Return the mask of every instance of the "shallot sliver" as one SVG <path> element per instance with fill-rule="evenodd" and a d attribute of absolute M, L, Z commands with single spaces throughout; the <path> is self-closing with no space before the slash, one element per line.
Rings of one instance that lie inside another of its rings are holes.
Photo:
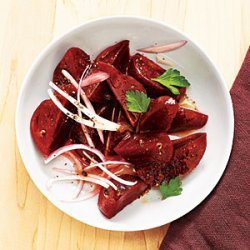
<path fill-rule="evenodd" d="M 137 50 L 141 52 L 150 53 L 159 53 L 166 52 L 170 51 L 175 50 L 185 45 L 188 42 L 185 40 L 180 40 L 180 41 L 168 44 L 156 46 L 149 47 L 138 49 Z"/>
<path fill-rule="evenodd" d="M 51 99 L 58 108 L 67 116 L 72 119 L 81 124 L 83 124 L 89 127 L 103 129 L 103 130 L 118 131 L 121 125 L 113 123 L 110 124 L 110 121 L 106 120 L 109 123 L 102 123 L 99 121 L 94 121 L 94 119 L 92 118 L 93 120 L 87 120 L 82 118 L 75 114 L 74 114 L 64 107 L 55 95 L 51 89 L 48 89 L 48 94 Z"/>
<path fill-rule="evenodd" d="M 63 153 L 63 157 L 64 156 L 70 160 L 74 165 L 75 167 L 76 165 L 76 171 L 80 172 L 84 169 L 82 168 L 88 166 L 82 162 L 80 162 L 78 158 L 70 151 L 66 151 L 68 152 Z"/>
<path fill-rule="evenodd" d="M 113 187 L 114 190 L 117 190 L 117 188 L 115 184 L 108 179 L 105 178 L 97 175 L 92 174 L 88 174 L 89 177 L 97 179 L 105 182 L 112 187 Z"/>
<path fill-rule="evenodd" d="M 103 155 L 99 150 L 95 149 L 92 148 L 86 145 L 82 144 L 70 144 L 72 145 L 63 146 L 59 148 L 50 154 L 47 159 L 44 160 L 45 164 L 47 164 L 60 155 L 66 152 L 77 149 L 81 149 L 89 151 L 93 153 L 99 157 L 103 162 L 105 159 Z"/>
<path fill-rule="evenodd" d="M 111 76 L 105 72 L 101 71 L 97 71 L 99 72 L 93 73 L 85 78 L 85 79 L 81 81 L 81 87 L 85 87 L 93 84 L 99 83 L 106 80 Z"/>
<path fill-rule="evenodd" d="M 74 196 L 73 197 L 74 199 L 78 198 L 78 197 L 83 189 L 84 185 L 84 181 L 80 180 L 82 181 L 79 181 L 77 190 Z"/>
<path fill-rule="evenodd" d="M 97 161 L 87 153 L 83 151 L 83 154 L 92 162 L 96 163 L 99 161 Z"/>
<path fill-rule="evenodd" d="M 103 163 L 95 163 L 97 164 L 93 164 L 95 165 L 101 169 L 102 171 L 108 175 L 113 179 L 117 181 L 122 184 L 126 185 L 131 186 L 135 185 L 137 182 L 138 181 L 133 182 L 129 181 L 127 181 L 117 176 L 110 171 L 101 164 Z"/>
<path fill-rule="evenodd" d="M 93 141 L 89 133 L 88 129 L 85 125 L 81 124 L 81 127 L 85 137 L 89 145 L 90 146 L 94 148 L 95 146 Z M 88 72 L 90 68 L 90 66 L 88 66 L 84 71 L 81 77 L 81 78 L 85 77 Z M 77 89 L 77 100 L 80 104 L 80 96 L 78 92 L 79 90 Z M 83 118 L 82 117 L 82 114 L 80 110 L 78 109 L 77 109 L 79 117 Z M 76 85 L 72 82 L 70 83 L 76 88 L 79 88 L 79 85 L 78 87 L 76 83 Z M 62 70 L 62 74 L 64 73 L 63 71 L 65 70 Z M 83 184 L 82 182 L 82 186 L 83 188 Z M 79 191 L 80 194 L 81 191 Z M 80 188 L 78 189 L 80 190 Z"/>
<path fill-rule="evenodd" d="M 84 102 L 88 109 L 89 108 L 93 113 L 97 113 L 96 112 L 92 104 L 87 96 L 85 92 L 81 87 L 81 83 L 84 79 L 83 74 L 79 82 L 77 90 L 77 98 L 79 99 L 77 99 L 80 103 L 80 94 L 81 96 L 84 101 Z M 101 142 L 104 143 L 104 137 L 103 130 L 97 129 L 97 132 L 99 136 Z M 79 112 L 81 111 L 79 110 L 78 110 Z"/>
<path fill-rule="evenodd" d="M 49 179 L 47 183 L 48 188 L 52 188 L 50 187 L 56 182 L 60 181 L 75 180 L 82 180 L 88 182 L 97 184 L 104 187 L 104 188 L 108 188 L 110 186 L 105 182 L 94 178 L 88 177 L 86 177 L 78 175 L 69 175 L 71 176 L 67 176 L 55 178 Z"/>
<path fill-rule="evenodd" d="M 104 182 L 105 182 L 116 190 L 117 190 L 117 188 L 114 183 L 110 181 L 110 180 L 100 176 L 93 174 L 89 174 L 89 172 L 87 176 L 95 179 L 100 180 Z M 69 174 L 73 175 L 72 174 L 78 175 L 76 174 L 78 173 L 72 170 L 61 168 L 55 168 L 57 167 L 53 168 L 53 170 L 54 170 L 61 173 Z M 81 191 L 78 191 L 81 189 L 82 191 L 83 186 L 83 181 L 80 181 L 79 184 L 79 189 L 76 193 L 76 199 L 77 197 Z M 82 185 L 80 185 L 81 183 Z"/>
<path fill-rule="evenodd" d="M 118 161 L 106 161 L 102 162 L 98 162 L 94 164 L 89 165 L 89 166 L 84 169 L 85 171 L 90 170 L 96 167 L 98 167 L 99 164 L 106 165 L 132 165 L 132 164 L 128 162 Z"/>
<path fill-rule="evenodd" d="M 105 147 L 105 156 L 107 152 L 108 154 L 111 138 L 112 133 L 111 135 L 111 133 L 113 132 L 109 131 L 108 134 Z M 115 106 L 112 111 L 111 120 L 112 121 L 114 121 L 115 114 L 116 108 L 115 110 Z"/>
<path fill-rule="evenodd" d="M 77 90 L 77 100 L 80 104 L 80 94 L 85 104 L 89 110 L 96 114 L 96 113 L 93 106 L 90 101 L 85 92 L 82 88 L 81 90 L 81 83 L 86 75 L 85 73 L 89 70 L 90 67 L 86 68 L 81 77 L 79 84 L 77 82 L 69 72 L 65 70 L 62 70 L 62 74 L 66 77 Z M 104 140 L 103 131 L 99 129 L 97 129 L 98 134 L 102 143 L 104 143 Z M 79 108 L 78 110 L 78 114 L 81 118 L 81 116 L 79 113 L 81 112 Z M 91 139 L 92 143 L 93 143 L 92 139 L 90 138 L 87 139 Z M 89 135 L 88 137 L 90 137 Z"/>
<path fill-rule="evenodd" d="M 87 116 L 95 123 L 104 125 L 104 126 L 106 125 L 107 129 L 109 126 L 116 131 L 120 128 L 120 125 L 116 123 L 110 121 L 94 113 L 90 110 L 80 103 L 74 98 L 67 93 L 65 92 L 52 82 L 50 82 L 49 85 L 51 87 L 57 92 L 64 97 L 71 103 Z"/>

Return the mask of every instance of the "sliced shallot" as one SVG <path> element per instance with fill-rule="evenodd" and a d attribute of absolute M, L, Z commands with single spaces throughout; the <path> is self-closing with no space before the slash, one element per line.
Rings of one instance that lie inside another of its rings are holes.
<path fill-rule="evenodd" d="M 94 178 L 101 181 L 105 182 L 109 185 L 115 189 L 113 190 L 117 190 L 117 188 L 115 184 L 108 179 L 105 178 L 97 175 L 92 174 L 88 174 L 89 177 Z"/>
<path fill-rule="evenodd" d="M 97 115 L 90 112 L 87 108 L 80 104 L 81 106 L 81 110 L 82 112 L 86 114 L 85 112 L 87 109 L 87 113 L 91 120 L 87 120 L 82 118 L 75 114 L 74 114 L 64 107 L 55 95 L 51 89 L 48 89 L 48 94 L 51 99 L 58 108 L 67 116 L 72 119 L 81 124 L 83 124 L 89 127 L 101 129 L 103 130 L 118 131 L 121 129 L 121 125 L 118 124 L 105 119 Z M 73 98 L 75 101 L 76 102 L 78 101 Z M 65 93 L 64 91 L 61 92 Z"/>
<path fill-rule="evenodd" d="M 106 168 L 104 167 L 102 163 L 98 163 L 94 164 L 91 166 L 95 165 L 97 167 L 98 167 L 105 173 L 113 179 L 117 181 L 122 184 L 126 185 L 131 186 L 135 185 L 137 182 L 138 181 L 133 182 L 129 181 L 127 181 L 117 176 Z"/>
<path fill-rule="evenodd" d="M 90 170 L 96 167 L 98 167 L 99 164 L 106 165 L 132 165 L 132 164 L 128 162 L 118 161 L 106 161 L 102 162 L 98 162 L 94 164 L 89 165 L 89 166 L 84 169 L 86 171 Z"/>
<path fill-rule="evenodd" d="M 88 76 L 79 83 L 81 83 L 81 87 L 84 87 L 94 84 L 107 80 L 110 76 L 106 72 L 100 71 L 97 72 L 92 74 Z"/>
<path fill-rule="evenodd" d="M 86 74 L 84 73 L 88 72 L 88 67 L 83 73 L 80 80 L 79 85 L 76 81 L 71 75 L 70 73 L 65 70 L 62 70 L 62 74 L 66 77 L 77 90 L 77 100 L 80 104 L 80 96 L 81 96 L 83 100 L 85 105 L 86 105 L 89 110 L 96 114 L 96 113 L 93 106 L 90 101 L 85 92 L 82 88 L 81 90 L 81 83 L 83 80 Z M 98 134 L 102 143 L 104 143 L 104 140 L 103 131 L 99 129 L 97 129 Z M 78 107 L 78 114 L 81 118 L 82 117 L 80 113 L 81 111 Z M 91 138 L 90 138 L 92 142 L 93 145 L 93 142 Z M 90 137 L 89 135 L 88 137 Z"/>
<path fill-rule="evenodd" d="M 96 149 L 94 149 L 86 145 L 82 144 L 70 144 L 72 145 L 63 146 L 59 148 L 50 154 L 47 159 L 44 160 L 45 164 L 47 164 L 57 157 L 61 155 L 66 152 L 73 150 L 78 149 L 86 150 L 91 152 L 98 156 L 102 161 L 105 161 L 104 155 L 98 150 Z"/>
<path fill-rule="evenodd" d="M 79 197 L 80 194 L 83 189 L 84 185 L 84 181 L 80 180 L 82 181 L 79 181 L 77 190 L 73 198 L 75 199 Z"/>
<path fill-rule="evenodd" d="M 173 43 L 162 45 L 149 47 L 138 49 L 138 51 L 148 53 L 159 53 L 166 52 L 170 51 L 175 50 L 185 45 L 188 42 L 185 40 L 180 40 L 180 41 Z"/>
<path fill-rule="evenodd" d="M 89 133 L 88 129 L 85 125 L 81 124 L 81 127 L 87 141 L 89 145 L 90 146 L 94 148 L 95 146 L 93 141 Z M 80 85 L 77 85 L 77 82 L 76 85 L 72 82 L 71 82 L 74 87 L 77 88 L 77 100 L 80 104 L 80 95 L 79 93 Z M 88 72 L 90 68 L 90 66 L 88 66 L 84 71 L 81 77 L 81 79 L 85 77 Z M 83 118 L 82 117 L 82 114 L 80 110 L 78 109 L 77 109 L 79 117 Z M 80 182 L 80 184 L 82 184 L 80 188 L 78 189 L 80 190 L 79 193 L 81 192 L 81 187 L 83 187 L 83 182 Z M 62 73 L 63 75 L 63 71 L 64 71 L 63 69 Z"/>
<path fill-rule="evenodd" d="M 48 188 L 52 188 L 50 187 L 56 182 L 60 181 L 75 180 L 80 180 L 88 182 L 97 184 L 104 187 L 104 188 L 108 188 L 110 186 L 107 184 L 108 183 L 91 177 L 86 177 L 78 175 L 71 175 L 67 176 L 61 177 L 49 179 L 47 183 Z"/>
<path fill-rule="evenodd" d="M 99 162 L 97 161 L 86 152 L 83 151 L 83 153 L 91 162 L 95 163 Z"/>

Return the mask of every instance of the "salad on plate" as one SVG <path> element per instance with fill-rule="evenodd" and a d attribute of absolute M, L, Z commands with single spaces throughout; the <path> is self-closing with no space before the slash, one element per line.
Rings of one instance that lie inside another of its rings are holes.
<path fill-rule="evenodd" d="M 98 208 L 105 217 L 111 218 L 129 204 L 146 193 L 152 188 L 158 188 L 163 199 L 182 194 L 181 180 L 198 165 L 206 150 L 206 132 L 195 132 L 207 124 L 208 116 L 198 111 L 195 101 L 187 97 L 187 90 L 190 85 L 189 81 L 180 73 L 162 53 L 177 49 L 185 45 L 188 41 L 179 41 L 175 43 L 138 49 L 134 55 L 130 55 L 129 40 L 123 40 L 106 48 L 92 61 L 87 53 L 80 48 L 74 47 L 68 49 L 56 67 L 48 90 L 49 99 L 43 100 L 33 113 L 30 123 L 31 136 L 38 150 L 44 158 L 44 163 L 48 164 L 59 156 L 65 157 L 72 163 L 67 169 L 64 165 L 52 168 L 55 172 L 61 174 L 48 180 L 48 188 L 59 182 L 68 181 L 77 181 L 77 189 L 71 200 L 61 198 L 62 202 L 80 202 L 98 195 Z M 148 58 L 146 53 L 156 53 L 156 61 Z"/>

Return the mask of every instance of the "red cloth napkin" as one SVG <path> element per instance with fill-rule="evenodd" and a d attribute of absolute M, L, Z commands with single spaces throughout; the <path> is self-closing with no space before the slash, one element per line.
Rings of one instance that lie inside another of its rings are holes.
<path fill-rule="evenodd" d="M 235 129 L 233 149 L 225 172 L 220 182 L 210 196 L 200 205 L 194 210 L 182 218 L 174 222 L 170 227 L 161 245 L 160 249 L 172 249 L 176 250 L 189 249 L 201 250 L 212 249 L 242 249 L 240 250 L 250 249 L 250 227 L 249 223 L 250 211 L 250 173 L 249 175 L 250 167 L 250 48 L 249 48 L 239 73 L 230 92 L 233 100 L 235 116 Z"/>

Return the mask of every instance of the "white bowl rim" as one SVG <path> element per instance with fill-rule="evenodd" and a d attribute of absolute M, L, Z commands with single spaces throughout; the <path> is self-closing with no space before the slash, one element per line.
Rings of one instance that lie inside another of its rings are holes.
<path fill-rule="evenodd" d="M 234 131 L 234 116 L 232 100 L 224 79 L 220 71 L 216 68 L 215 64 L 212 60 L 202 48 L 192 39 L 184 32 L 172 26 L 165 22 L 158 20 L 152 18 L 128 15 L 116 15 L 114 16 L 107 16 L 89 20 L 74 27 L 64 32 L 55 39 L 48 43 L 44 49 L 40 52 L 31 65 L 23 81 L 20 89 L 16 107 L 16 111 L 15 122 L 17 142 L 18 148 L 25 167 L 28 173 L 29 173 L 28 167 L 28 163 L 22 152 L 21 142 L 21 131 L 19 131 L 18 121 L 21 119 L 20 106 L 21 101 L 24 94 L 27 88 L 29 82 L 29 78 L 31 74 L 37 66 L 43 59 L 47 52 L 49 50 L 57 45 L 57 43 L 65 37 L 76 32 L 76 33 L 84 26 L 97 22 L 109 20 L 124 19 L 131 19 L 155 23 L 165 27 L 174 31 L 193 43 L 210 66 L 215 72 L 223 90 L 226 102 L 226 105 L 229 116 L 230 123 L 228 125 L 228 134 L 229 142 L 226 146 L 224 152 L 225 151 L 223 165 L 225 166 L 216 175 L 211 181 L 210 186 L 210 190 L 205 193 L 203 198 L 193 206 L 193 208 L 173 218 L 172 222 L 180 218 L 194 209 L 201 203 L 205 200 L 219 182 L 227 166 L 230 156 L 232 148 L 233 143 Z M 158 227 L 167 224 L 164 221 L 160 224 L 155 225 L 152 227 L 147 227 L 139 226 L 132 230 L 125 227 L 121 229 L 111 228 L 104 226 L 89 224 L 89 225 L 97 227 L 108 230 L 119 231 L 135 231 L 146 230 Z M 33 177 L 29 174 L 32 180 L 41 193 L 55 206 L 61 211 L 65 213 L 71 217 L 81 222 L 84 222 L 74 217 L 74 215 L 64 211 L 56 204 L 55 204 L 54 200 L 46 196 L 42 189 L 37 185 Z"/>

